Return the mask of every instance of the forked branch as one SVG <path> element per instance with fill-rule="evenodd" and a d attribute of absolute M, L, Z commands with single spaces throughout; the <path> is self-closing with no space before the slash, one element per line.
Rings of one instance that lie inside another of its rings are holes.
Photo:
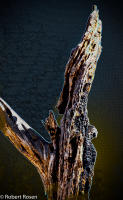
<path fill-rule="evenodd" d="M 96 158 L 96 151 L 91 141 L 95 137 L 97 136 L 97 129 L 89 123 L 87 108 L 88 96 L 91 88 L 95 73 L 97 62 L 101 53 L 101 35 L 102 25 L 96 5 L 88 20 L 86 31 L 77 47 L 73 50 L 66 66 L 65 75 L 64 86 L 57 104 L 58 112 L 63 115 L 59 127 L 52 111 L 50 111 L 47 119 L 45 120 L 44 125 L 51 137 L 51 142 L 46 141 L 43 137 L 32 128 L 22 119 L 13 110 L 1 97 L 0 102 L 0 129 L 10 140 L 13 144 L 38 170 L 44 184 L 44 189 L 49 193 L 49 198 L 54 199 L 63 200 L 71 196 L 87 192 L 90 190 L 94 169 L 94 165 Z"/>

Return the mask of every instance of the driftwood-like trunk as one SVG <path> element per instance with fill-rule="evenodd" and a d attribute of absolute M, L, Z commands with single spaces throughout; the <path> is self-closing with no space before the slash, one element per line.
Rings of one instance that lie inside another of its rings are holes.
<path fill-rule="evenodd" d="M 88 94 L 89 94 L 94 77 L 96 66 L 98 60 L 101 52 L 101 31 L 102 27 L 97 8 L 95 7 L 88 20 L 88 23 L 85 34 L 80 42 L 72 52 L 66 66 L 64 86 L 57 104 L 58 112 L 63 115 L 61 120 L 60 127 L 55 119 L 53 112 L 50 111 L 48 117 L 44 123 L 46 129 L 51 137 L 51 142 L 47 141 L 16 114 L 10 106 L 1 98 L 0 101 L 0 129 L 10 140 L 13 144 L 37 169 L 43 182 L 45 190 L 48 194 L 49 199 L 54 199 L 61 200 L 87 192 L 90 190 L 96 156 L 96 151 L 91 141 L 95 137 L 97 136 L 97 129 L 89 123 L 87 108 Z"/>

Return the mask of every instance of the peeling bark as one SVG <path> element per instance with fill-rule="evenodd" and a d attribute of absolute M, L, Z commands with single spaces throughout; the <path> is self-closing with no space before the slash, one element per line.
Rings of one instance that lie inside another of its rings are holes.
<path fill-rule="evenodd" d="M 57 104 L 58 112 L 63 115 L 59 127 L 52 111 L 50 111 L 48 117 L 44 123 L 45 128 L 51 136 L 51 142 L 49 142 L 42 137 L 39 133 L 32 128 L 22 119 L 17 114 L 1 97 L 0 102 L 0 129 L 9 139 L 18 150 L 37 168 L 43 182 L 45 190 L 48 194 L 49 199 L 63 200 L 72 196 L 77 196 L 90 190 L 92 180 L 94 172 L 94 165 L 96 158 L 96 151 L 91 141 L 91 140 L 97 136 L 97 129 L 89 123 L 87 108 L 88 96 L 91 88 L 95 73 L 97 62 L 101 53 L 101 32 L 102 26 L 96 5 L 88 20 L 88 24 L 85 33 L 77 47 L 72 51 L 68 62 L 66 66 L 65 75 L 64 86 Z"/>

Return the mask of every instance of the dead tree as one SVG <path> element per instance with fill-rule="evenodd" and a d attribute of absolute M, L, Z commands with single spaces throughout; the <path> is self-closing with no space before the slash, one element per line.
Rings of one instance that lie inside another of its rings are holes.
<path fill-rule="evenodd" d="M 49 199 L 63 200 L 74 195 L 76 196 L 82 193 L 89 192 L 94 170 L 94 165 L 96 157 L 96 151 L 91 141 L 95 137 L 97 136 L 97 129 L 89 123 L 87 108 L 88 97 L 94 77 L 97 62 L 101 53 L 101 33 L 102 25 L 96 5 L 94 8 L 88 20 L 86 31 L 77 47 L 72 50 L 70 57 L 66 66 L 65 75 L 64 86 L 57 104 L 58 112 L 63 115 L 59 127 L 52 111 L 50 111 L 48 117 L 44 123 L 46 129 L 51 137 L 51 142 L 49 142 L 45 139 L 22 119 L 16 113 L 1 97 L 0 102 L 0 129 L 10 140 L 13 144 L 37 169 L 43 182 L 45 191 L 47 192 Z"/>

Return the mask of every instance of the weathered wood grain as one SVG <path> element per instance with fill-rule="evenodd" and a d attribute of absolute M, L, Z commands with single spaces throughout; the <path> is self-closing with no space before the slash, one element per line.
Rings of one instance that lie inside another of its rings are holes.
<path fill-rule="evenodd" d="M 64 86 L 57 104 L 58 112 L 63 115 L 59 126 L 52 111 L 50 111 L 48 117 L 44 123 L 45 128 L 51 136 L 51 142 L 49 142 L 45 139 L 25 122 L 1 97 L 0 100 L 0 129 L 3 133 L 24 156 L 36 167 L 42 179 L 45 190 L 48 194 L 49 199 L 63 200 L 72 196 L 77 196 L 89 191 L 94 172 L 94 165 L 96 158 L 96 151 L 91 141 L 95 137 L 97 136 L 97 131 L 95 127 L 90 124 L 88 117 L 87 105 L 88 101 L 88 95 L 90 91 L 95 73 L 97 62 L 101 53 L 101 38 L 102 24 L 99 18 L 99 14 L 96 5 L 88 20 L 88 24 L 85 33 L 76 48 L 72 51 L 68 62 L 66 66 L 65 75 Z"/>
<path fill-rule="evenodd" d="M 69 60 L 66 66 L 64 86 L 60 97 L 57 106 L 60 113 L 64 114 L 61 123 L 60 147 L 60 151 L 59 170 L 59 185 L 58 189 L 59 199 L 65 199 L 65 197 L 75 194 L 76 195 L 81 192 L 88 191 L 91 185 L 91 180 L 93 176 L 93 169 L 96 156 L 96 152 L 94 147 L 91 141 L 94 135 L 97 136 L 97 131 L 95 127 L 91 126 L 89 122 L 87 109 L 88 95 L 90 91 L 94 77 L 95 73 L 96 65 L 101 52 L 101 33 L 102 25 L 99 16 L 97 8 L 95 7 L 88 21 L 88 25 L 85 33 L 82 39 L 76 48 L 72 52 Z"/>

